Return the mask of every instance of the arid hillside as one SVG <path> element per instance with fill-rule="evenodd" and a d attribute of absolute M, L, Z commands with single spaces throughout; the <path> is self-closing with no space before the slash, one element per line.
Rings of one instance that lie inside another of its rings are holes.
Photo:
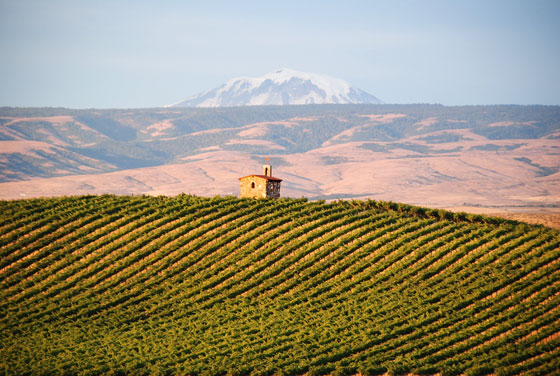
<path fill-rule="evenodd" d="M 182 192 L 206 196 L 217 195 L 237 195 L 239 191 L 238 177 L 260 172 L 265 157 L 270 155 L 275 176 L 282 178 L 282 196 L 317 199 L 364 198 L 388 200 L 433 207 L 475 207 L 493 208 L 495 212 L 520 208 L 534 212 L 554 211 L 560 204 L 560 106 L 479 106 L 447 107 L 436 105 L 310 105 L 306 106 L 263 106 L 239 108 L 191 109 L 87 110 L 49 109 L 0 109 L 0 198 L 12 198 L 99 193 L 173 195 Z"/>

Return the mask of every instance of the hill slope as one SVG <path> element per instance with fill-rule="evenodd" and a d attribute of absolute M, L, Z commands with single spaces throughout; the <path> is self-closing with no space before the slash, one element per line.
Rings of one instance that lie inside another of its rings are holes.
<path fill-rule="evenodd" d="M 560 350 L 560 235 L 555 230 L 494 219 L 373 201 L 336 202 L 331 204 L 288 199 L 274 201 L 180 195 L 175 197 L 97 196 L 0 202 L 0 284 L 0 362 L 6 374 L 99 374 L 118 372 L 134 374 L 271 375 L 378 373 L 492 373 L 514 374 L 525 371 L 546 373 L 559 368 Z"/>
<path fill-rule="evenodd" d="M 560 208 L 560 106 L 473 106 L 447 107 L 435 105 L 304 105 L 300 106 L 262 106 L 219 108 L 192 108 L 93 110 L 0 108 L 0 198 L 11 199 L 16 198 L 84 194 L 127 194 L 176 195 L 182 192 L 205 196 L 233 194 L 239 192 L 238 177 L 259 172 L 266 156 L 270 157 L 277 175 L 283 179 L 282 195 L 290 197 L 375 199 L 436 207 L 474 206 Z"/>

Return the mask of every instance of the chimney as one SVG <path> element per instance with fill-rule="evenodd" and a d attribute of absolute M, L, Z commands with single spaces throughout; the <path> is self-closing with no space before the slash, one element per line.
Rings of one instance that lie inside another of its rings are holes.
<path fill-rule="evenodd" d="M 272 167 L 271 167 L 269 162 L 270 158 L 268 156 L 266 159 L 267 162 L 266 165 L 263 166 L 263 175 L 266 176 L 272 177 Z"/>

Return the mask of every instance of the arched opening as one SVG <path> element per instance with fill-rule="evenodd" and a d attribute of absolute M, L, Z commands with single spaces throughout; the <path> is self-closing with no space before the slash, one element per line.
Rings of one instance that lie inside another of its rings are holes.
<path fill-rule="evenodd" d="M 254 189 L 255 187 L 255 182 L 251 182 L 251 188 Z"/>
<path fill-rule="evenodd" d="M 266 173 L 264 175 L 266 176 L 270 175 L 268 173 L 268 168 L 265 168 L 264 172 Z"/>

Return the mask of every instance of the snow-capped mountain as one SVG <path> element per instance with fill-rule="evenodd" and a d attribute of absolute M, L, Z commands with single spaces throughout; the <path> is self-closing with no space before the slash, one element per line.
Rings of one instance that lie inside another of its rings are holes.
<path fill-rule="evenodd" d="M 300 72 L 289 69 L 281 69 L 256 78 L 248 77 L 236 78 L 214 89 L 204 92 L 172 105 L 169 107 L 216 107 L 258 105 L 320 104 L 333 103 L 365 103 L 376 104 L 383 103 L 376 97 L 359 89 L 353 88 L 344 80 L 316 74 Z"/>

